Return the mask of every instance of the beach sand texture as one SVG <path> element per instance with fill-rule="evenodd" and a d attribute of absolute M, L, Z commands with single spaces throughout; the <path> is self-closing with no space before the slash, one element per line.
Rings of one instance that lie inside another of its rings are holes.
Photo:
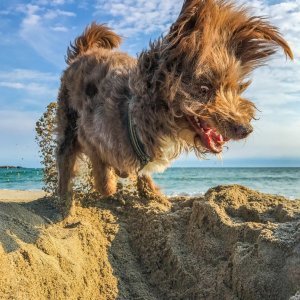
<path fill-rule="evenodd" d="M 259 193 L 240 186 L 224 186 L 209 190 L 204 197 L 171 199 L 169 203 L 160 203 L 154 197 L 149 201 L 130 195 L 119 195 L 113 199 L 86 202 L 75 208 L 73 215 L 62 221 L 58 213 L 53 206 L 51 199 L 43 198 L 44 194 L 40 192 L 0 191 L 0 299 L 56 299 L 245 299 L 299 299 L 296 295 L 300 288 L 300 201 L 291 201 L 284 198 Z"/>

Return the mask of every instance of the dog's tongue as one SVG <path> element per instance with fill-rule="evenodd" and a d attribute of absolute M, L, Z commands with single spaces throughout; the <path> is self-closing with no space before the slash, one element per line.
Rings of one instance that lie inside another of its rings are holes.
<path fill-rule="evenodd" d="M 204 147 L 212 152 L 217 153 L 218 153 L 222 152 L 222 148 L 225 142 L 223 136 L 219 133 L 218 133 L 216 129 L 209 127 L 208 123 L 202 120 L 197 117 L 189 117 L 188 120 L 195 130 L 200 138 L 202 143 Z"/>
<path fill-rule="evenodd" d="M 207 149 L 215 153 L 219 153 L 222 152 L 222 147 L 224 143 L 224 141 L 223 136 L 216 131 L 216 129 L 210 128 L 208 124 L 205 121 L 197 119 L 201 128 L 197 127 L 197 132 L 201 138 L 202 141 Z"/>
<path fill-rule="evenodd" d="M 218 153 L 222 151 L 222 146 L 224 143 L 223 136 L 220 134 L 216 133 L 216 129 L 212 129 L 202 125 L 203 131 L 201 134 L 202 141 L 204 142 L 206 147 L 214 152 Z"/>

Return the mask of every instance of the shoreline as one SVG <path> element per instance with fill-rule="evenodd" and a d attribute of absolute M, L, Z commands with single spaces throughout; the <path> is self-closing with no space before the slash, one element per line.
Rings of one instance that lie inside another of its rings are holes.
<path fill-rule="evenodd" d="M 9 201 L 15 202 L 20 201 L 31 201 L 36 200 L 36 199 L 45 197 L 48 194 L 41 189 L 22 190 L 20 189 L 0 189 L 0 201 L 4 202 Z M 168 199 L 177 198 L 181 198 L 190 199 L 204 196 L 208 190 L 215 188 L 215 186 L 212 186 L 212 187 L 204 192 L 192 192 L 189 194 L 185 192 L 179 193 L 169 194 L 165 194 L 165 195 Z M 262 191 L 256 190 L 258 192 L 263 194 L 272 196 L 277 197 L 282 197 L 288 200 L 293 201 L 300 201 L 300 197 L 288 196 L 276 193 L 266 193 Z"/>
<path fill-rule="evenodd" d="M 28 202 L 33 201 L 46 196 L 46 194 L 44 191 L 40 190 L 36 191 L 20 190 L 8 190 L 0 189 L 0 201 L 3 202 Z"/>

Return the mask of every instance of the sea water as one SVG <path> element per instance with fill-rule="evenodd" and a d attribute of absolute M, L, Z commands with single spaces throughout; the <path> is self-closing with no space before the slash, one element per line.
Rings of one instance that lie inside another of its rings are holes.
<path fill-rule="evenodd" d="M 178 195 L 195 195 L 204 194 L 210 188 L 218 185 L 237 184 L 243 185 L 262 192 L 281 195 L 285 196 L 291 199 L 300 199 L 300 168 L 229 168 L 224 167 L 220 168 L 169 168 L 163 173 L 153 175 L 155 181 L 167 195 L 173 196 Z M 0 169 L 0 189 L 37 190 L 41 189 L 43 185 L 42 178 L 43 173 L 42 169 L 21 168 L 19 169 Z"/>

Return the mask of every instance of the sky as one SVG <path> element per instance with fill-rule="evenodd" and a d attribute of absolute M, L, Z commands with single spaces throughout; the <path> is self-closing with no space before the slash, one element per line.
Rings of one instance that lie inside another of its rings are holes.
<path fill-rule="evenodd" d="M 167 31 L 170 25 L 177 17 L 183 1 L 165 0 L 93 0 L 89 1 L 59 0 L 34 0 L 30 1 L 12 0 L 1 0 L 0 5 L 0 165 L 20 165 L 28 167 L 38 167 L 40 159 L 35 141 L 35 123 L 44 111 L 48 103 L 56 100 L 61 74 L 66 66 L 64 59 L 67 47 L 72 40 L 82 32 L 86 25 L 94 21 L 107 24 L 124 37 L 122 49 L 134 56 L 148 47 L 149 42 Z M 291 62 L 280 52 L 264 67 L 254 72 L 252 77 L 253 83 L 246 93 L 247 97 L 254 101 L 259 110 L 258 114 L 259 120 L 254 122 L 254 133 L 245 141 L 230 143 L 224 153 L 221 161 L 210 155 L 207 161 L 198 161 L 191 155 L 179 159 L 174 166 L 300 166 L 300 0 L 292 1 L 278 1 L 254 0 L 250 2 L 254 14 L 267 16 L 277 26 L 288 41 L 295 55 L 295 60 Z"/>

